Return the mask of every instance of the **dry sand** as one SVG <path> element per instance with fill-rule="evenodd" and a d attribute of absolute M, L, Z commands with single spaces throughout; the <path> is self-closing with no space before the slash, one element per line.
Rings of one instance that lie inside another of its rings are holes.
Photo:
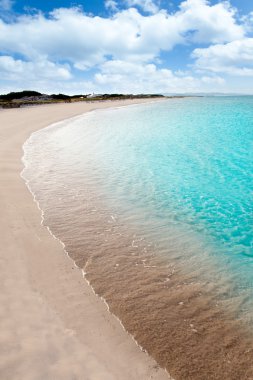
<path fill-rule="evenodd" d="M 60 243 L 51 236 L 46 228 L 41 225 L 41 214 L 20 175 L 22 168 L 21 158 L 23 154 L 22 145 L 31 133 L 52 123 L 98 108 L 104 108 L 143 102 L 143 100 L 95 103 L 81 103 L 54 105 L 8 110 L 0 110 L 0 199 L 1 213 L 0 217 L 1 239 L 0 266 L 0 324 L 1 328 L 0 339 L 0 378 L 4 380 L 72 380 L 76 379 L 107 380 L 140 380 L 144 379 L 165 380 L 168 376 L 149 356 L 140 350 L 132 339 L 123 329 L 118 320 L 109 313 L 106 306 L 92 291 L 83 279 L 80 270 L 75 268 L 71 260 L 66 256 Z"/>

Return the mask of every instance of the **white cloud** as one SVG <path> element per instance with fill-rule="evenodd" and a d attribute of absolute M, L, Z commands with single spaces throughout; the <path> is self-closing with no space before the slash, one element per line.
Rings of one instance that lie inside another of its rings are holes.
<path fill-rule="evenodd" d="M 232 75 L 245 76 L 253 76 L 253 38 L 245 38 L 240 40 L 236 40 L 224 45 L 225 44 L 220 44 L 214 45 L 204 49 L 194 49 L 193 56 L 196 60 L 195 67 L 200 70 L 205 70 L 210 71 L 216 73 L 223 73 Z"/>
<path fill-rule="evenodd" d="M 101 72 L 95 75 L 95 83 L 100 90 L 104 90 L 109 88 L 111 92 L 136 93 L 144 92 L 145 93 L 158 93 L 191 92 L 202 91 L 203 88 L 208 89 L 209 85 L 213 86 L 214 85 L 218 88 L 225 83 L 222 78 L 215 76 L 216 77 L 205 76 L 197 78 L 191 75 L 177 75 L 168 69 L 158 69 L 155 64 L 141 64 L 129 62 L 118 61 L 108 61 L 101 66 Z"/>
<path fill-rule="evenodd" d="M 159 11 L 159 7 L 157 3 L 153 0 L 125 0 L 126 4 L 130 7 L 137 6 L 143 10 L 145 12 L 152 13 L 156 13 Z"/>
<path fill-rule="evenodd" d="M 33 62 L 27 62 L 20 60 L 16 60 L 9 56 L 0 56 L 0 71 L 2 80 L 19 80 L 21 79 L 25 82 L 30 81 L 30 82 L 43 79 L 50 80 L 67 80 L 71 78 L 70 72 L 67 66 L 62 66 L 46 60 L 41 60 Z"/>
<path fill-rule="evenodd" d="M 211 90 L 215 87 L 216 90 L 222 89 L 224 82 L 221 77 L 211 76 L 195 77 L 187 73 L 174 74 L 170 69 L 158 69 L 155 64 L 142 64 L 130 62 L 119 61 L 109 61 L 102 64 L 99 72 L 94 76 L 93 80 L 78 80 L 74 78 L 70 80 L 70 75 L 67 69 L 55 66 L 49 62 L 38 62 L 34 64 L 30 62 L 24 62 L 7 57 L 0 57 L 0 65 L 1 79 L 5 81 L 5 85 L 1 85 L 2 92 L 8 92 L 13 90 L 32 89 L 46 93 L 56 93 L 60 92 L 72 94 L 79 93 L 104 93 L 109 92 L 113 93 L 117 92 L 124 93 L 173 93 L 196 92 L 207 90 Z M 16 85 L 9 85 L 14 82 Z"/>
<path fill-rule="evenodd" d="M 20 16 L 10 22 L 0 21 L 0 76 L 2 80 L 13 81 L 13 86 L 29 83 L 38 89 L 52 88 L 52 80 L 57 81 L 57 88 L 70 92 L 152 92 L 175 92 L 198 91 L 224 86 L 224 80 L 215 73 L 228 72 L 241 75 L 251 75 L 252 65 L 252 39 L 244 37 L 249 27 L 239 23 L 234 9 L 226 1 L 212 5 L 206 0 L 184 0 L 175 13 L 169 13 L 158 8 L 159 0 L 120 0 L 132 8 L 119 11 L 117 7 L 119 1 L 105 0 L 105 6 L 112 11 L 111 17 L 100 17 L 83 13 L 80 8 L 56 9 L 47 17 L 41 13 Z M 193 55 L 198 70 L 208 70 L 211 74 L 203 73 L 198 78 L 192 73 L 174 73 L 167 68 L 159 68 L 154 64 L 159 62 L 161 51 L 169 51 L 179 44 L 192 45 L 199 44 L 206 46 L 214 44 L 206 48 L 195 49 Z M 78 81 L 73 68 L 81 70 L 96 69 L 97 74 L 87 81 Z M 10 0 L 0 0 L 0 4 L 4 2 L 11 4 Z M 13 59 L 14 54 L 23 58 Z M 148 13 L 143 14 L 137 9 L 141 9 Z M 72 77 L 73 82 L 67 82 Z"/>
<path fill-rule="evenodd" d="M 238 25 L 235 18 L 236 12 L 234 8 L 230 6 L 229 2 L 220 2 L 212 6 L 210 4 L 208 0 L 186 0 L 180 4 L 180 12 L 178 12 L 177 17 L 180 22 L 181 26 L 185 33 L 190 33 L 191 35 L 190 41 L 197 43 L 216 43 L 232 41 L 243 37 L 244 33 L 244 29 L 242 25 Z"/>
<path fill-rule="evenodd" d="M 177 44 L 193 41 L 208 43 L 213 42 L 227 42 L 243 37 L 244 31 L 242 26 L 236 24 L 233 10 L 227 5 L 222 3 L 212 6 L 203 0 L 187 0 L 181 4 L 180 10 L 173 14 L 168 14 L 164 11 L 148 16 L 141 15 L 136 9 L 132 8 L 116 13 L 110 18 L 95 17 L 84 14 L 80 9 L 58 9 L 51 13 L 50 19 L 41 14 L 19 17 L 16 22 L 8 23 L 0 20 L 0 51 L 8 54 L 19 53 L 31 60 L 38 59 L 38 57 L 46 57 L 52 61 L 67 61 L 82 69 L 103 63 L 108 56 L 122 60 L 147 62 L 159 56 L 161 50 L 169 51 Z"/>
<path fill-rule="evenodd" d="M 117 11 L 118 10 L 118 6 L 116 1 L 112 0 L 105 0 L 105 8 L 113 11 Z"/>
<path fill-rule="evenodd" d="M 3 11 L 7 11 L 11 10 L 12 6 L 13 6 L 14 2 L 13 0 L 0 0 L 0 9 L 5 10 Z"/>

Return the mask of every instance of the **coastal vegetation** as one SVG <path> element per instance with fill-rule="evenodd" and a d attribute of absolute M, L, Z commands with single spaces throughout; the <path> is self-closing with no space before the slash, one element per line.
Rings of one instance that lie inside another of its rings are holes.
<path fill-rule="evenodd" d="M 88 102 L 92 101 L 115 100 L 137 99 L 144 98 L 153 98 L 164 97 L 164 95 L 158 94 L 139 94 L 135 95 L 131 94 L 87 94 L 69 95 L 58 93 L 60 94 L 50 94 L 52 95 L 45 94 L 35 91 L 29 91 L 25 91 L 15 92 L 11 92 L 4 95 L 0 95 L 0 108 L 17 108 L 21 107 L 34 105 L 55 103 L 59 103 L 68 102 L 66 103 L 81 101 Z"/>

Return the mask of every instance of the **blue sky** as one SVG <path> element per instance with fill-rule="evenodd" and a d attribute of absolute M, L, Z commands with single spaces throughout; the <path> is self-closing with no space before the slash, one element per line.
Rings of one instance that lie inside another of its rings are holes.
<path fill-rule="evenodd" d="M 48 12 L 56 8 L 64 7 L 68 8 L 81 5 L 86 12 L 91 12 L 95 15 L 105 15 L 109 14 L 105 8 L 105 1 L 101 0 L 82 0 L 78 1 L 60 0 L 46 0 L 42 1 L 40 0 L 24 1 L 20 0 L 13 4 L 13 9 L 17 12 L 24 13 L 24 8 L 28 7 L 38 9 L 43 11 Z M 231 4 L 244 13 L 248 13 L 252 10 L 252 6 L 250 0 L 234 0 Z M 181 1 L 177 0 L 171 1 L 164 0 L 159 2 L 160 4 L 160 8 L 166 9 L 170 11 L 175 10 L 179 7 Z M 119 4 L 119 8 L 127 8 L 127 5 L 123 3 Z M 212 0 L 209 4 L 214 4 L 218 2 Z"/>
<path fill-rule="evenodd" d="M 95 92 L 152 93 L 220 92 L 253 93 L 253 6 L 249 0 L 214 1 L 202 0 L 84 0 L 77 1 L 61 0 L 43 1 L 0 0 L 0 93 L 26 89 L 34 89 L 44 92 L 87 93 Z"/>

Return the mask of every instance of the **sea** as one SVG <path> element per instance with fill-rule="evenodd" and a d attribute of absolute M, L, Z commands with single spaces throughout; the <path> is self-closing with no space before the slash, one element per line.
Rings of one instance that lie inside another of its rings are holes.
<path fill-rule="evenodd" d="M 33 133 L 24 145 L 24 168 L 22 175 L 42 211 L 43 224 L 63 243 L 67 253 L 82 270 L 85 278 L 97 294 L 106 301 L 111 312 L 117 316 L 142 349 L 151 355 L 177 379 L 253 379 L 253 373 L 253 266 L 253 96 L 205 96 L 166 99 L 143 104 L 94 111 L 55 124 Z"/>

